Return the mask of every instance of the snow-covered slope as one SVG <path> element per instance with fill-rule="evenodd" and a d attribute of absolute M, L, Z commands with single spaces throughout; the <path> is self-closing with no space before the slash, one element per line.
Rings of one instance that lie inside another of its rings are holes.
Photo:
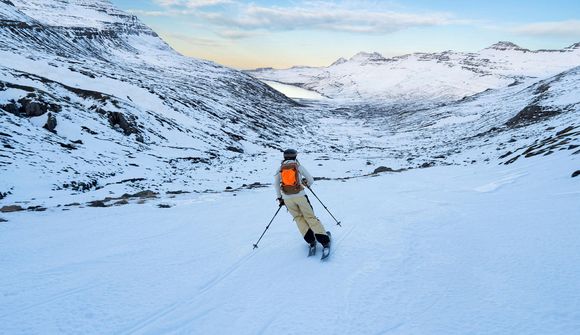
<path fill-rule="evenodd" d="M 391 58 L 386 58 L 377 53 L 360 53 L 347 60 L 341 58 L 330 66 L 322 68 L 305 68 L 297 67 L 284 70 L 260 69 L 248 72 L 258 78 L 292 84 L 316 91 L 328 97 L 341 100 L 367 101 L 412 102 L 422 101 L 442 102 L 459 99 L 488 89 L 505 87 L 515 82 L 529 82 L 551 76 L 580 65 L 580 43 L 561 50 L 546 50 L 530 51 L 508 42 L 500 42 L 476 53 L 467 53 L 448 51 L 437 53 L 417 53 Z"/>
<path fill-rule="evenodd" d="M 199 177 L 198 172 L 223 161 L 260 152 L 267 148 L 280 148 L 290 129 L 296 134 L 306 134 L 308 117 L 295 108 L 296 103 L 246 74 L 206 61 L 182 57 L 135 17 L 115 9 L 109 1 L 69 0 L 39 0 L 11 1 L 5 0 L 0 3 L 0 138 L 3 144 L 0 162 L 0 191 L 9 192 L 17 199 L 47 196 L 47 192 L 61 190 L 67 194 L 73 189 L 91 190 L 127 180 L 139 179 L 138 188 L 153 188 L 176 181 L 176 188 L 202 179 L 212 181 L 210 176 Z M 251 170 L 238 173 L 251 181 Z M 302 135 L 304 142 L 313 140 Z"/>
<path fill-rule="evenodd" d="M 8 223 L 0 224 L 0 269 L 0 333 L 17 334 L 345 334 L 361 335 L 380 334 L 575 334 L 580 327 L 580 238 L 580 177 L 570 178 L 570 171 L 578 168 L 579 161 L 560 151 L 546 158 L 518 161 L 508 167 L 495 165 L 447 166 L 342 182 L 319 182 L 313 186 L 344 227 L 339 229 L 313 197 L 313 207 L 334 236 L 334 252 L 328 262 L 321 263 L 318 258 L 306 258 L 306 247 L 288 213 L 281 211 L 255 252 L 252 246 L 277 208 L 270 190 L 253 190 L 237 194 L 185 195 L 169 200 L 173 209 L 158 209 L 155 202 L 103 209 L 87 208 L 67 212 L 15 213 Z M 326 174 L 327 167 L 308 166 L 315 175 Z"/>
<path fill-rule="evenodd" d="M 0 270 L 0 334 L 574 334 L 580 327 L 580 239 L 580 191 L 580 70 L 577 44 L 561 51 L 529 51 L 505 42 L 476 54 L 414 54 L 388 60 L 377 54 L 361 54 L 323 69 L 297 67 L 287 71 L 264 70 L 320 92 L 350 97 L 345 103 L 334 99 L 292 101 L 247 74 L 177 54 L 150 29 L 104 0 L 0 0 Z M 340 229 L 312 196 L 314 210 L 334 236 L 333 253 L 328 263 L 306 257 L 306 247 L 288 213 L 281 210 L 256 251 L 251 248 L 278 207 L 270 184 L 283 147 L 296 147 L 301 161 L 316 178 L 315 191 L 344 226 Z"/>
<path fill-rule="evenodd" d="M 28 1 L 17 2 L 0 1 L 0 121 L 0 197 L 3 205 L 17 204 L 23 207 L 52 206 L 108 199 L 107 205 L 123 194 L 149 190 L 160 193 L 185 191 L 206 193 L 265 186 L 271 182 L 272 162 L 279 160 L 279 150 L 284 147 L 294 147 L 307 154 L 313 165 L 328 166 L 324 178 L 352 178 L 372 173 L 376 168 L 411 169 L 436 165 L 509 162 L 544 140 L 562 139 L 557 148 L 574 155 L 578 139 L 580 83 L 577 67 L 540 80 L 528 77 L 521 82 L 494 90 L 488 90 L 458 101 L 423 109 L 400 94 L 395 103 L 383 100 L 378 104 L 369 104 L 362 96 L 343 105 L 334 100 L 294 102 L 249 75 L 205 61 L 183 57 L 174 51 L 138 20 L 113 8 L 108 1 Z M 454 83 L 458 73 L 470 75 L 464 87 L 480 85 L 481 79 L 513 81 L 524 69 L 527 75 L 544 75 L 569 66 L 577 57 L 578 45 L 562 51 L 526 51 L 503 42 L 477 54 L 415 54 L 394 59 L 385 59 L 378 54 L 360 54 L 348 61 L 341 60 L 331 67 L 383 69 L 398 63 L 401 75 L 417 79 L 422 72 L 406 68 L 403 64 L 419 64 L 445 83 Z M 297 67 L 292 70 L 306 77 L 317 69 Z M 60 15 L 66 18 L 61 26 L 51 19 Z M 354 81 L 344 89 L 355 90 L 360 86 Z M 372 76 L 365 79 L 365 87 L 372 87 Z M 469 64 L 484 72 L 464 69 Z M 571 128 L 561 136 L 555 133 Z"/>

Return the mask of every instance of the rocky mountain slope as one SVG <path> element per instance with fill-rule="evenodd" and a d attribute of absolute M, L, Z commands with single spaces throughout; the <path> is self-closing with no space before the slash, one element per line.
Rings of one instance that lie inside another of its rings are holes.
<path fill-rule="evenodd" d="M 416 53 L 387 59 L 378 53 L 360 53 L 348 59 L 341 58 L 328 67 L 318 68 L 295 67 L 283 70 L 265 68 L 248 72 L 258 78 L 290 84 L 313 90 L 333 99 L 352 101 L 395 101 L 408 103 L 414 101 L 445 102 L 460 99 L 490 89 L 499 88 L 525 81 L 529 83 L 561 72 L 580 65 L 580 44 L 578 43 L 561 50 L 528 50 L 509 42 L 500 42 L 476 53 L 468 53 L 449 51 L 434 53 Z"/>
<path fill-rule="evenodd" d="M 562 51 L 528 51 L 503 42 L 477 54 L 446 53 L 409 55 L 388 60 L 378 54 L 360 54 L 349 60 L 341 59 L 327 69 L 299 67 L 286 71 L 260 70 L 288 76 L 286 82 L 321 83 L 311 74 L 325 72 L 330 83 L 339 69 L 345 72 L 350 84 L 321 86 L 351 97 L 345 100 L 293 101 L 249 75 L 209 62 L 180 56 L 137 19 L 114 8 L 108 1 L 69 0 L 63 1 L 4 1 L 0 2 L 0 195 L 1 207 L 36 209 L 67 204 L 108 206 L 138 199 L 184 192 L 211 193 L 269 186 L 281 147 L 298 147 L 304 164 L 322 169 L 318 179 L 340 180 L 441 165 L 508 164 L 558 151 L 577 157 L 579 141 L 580 81 L 578 67 L 568 66 L 578 59 L 578 44 Z M 397 74 L 402 82 L 389 91 L 393 98 L 383 96 L 383 73 Z M 427 87 L 424 75 L 436 77 L 440 82 Z M 480 92 L 461 99 L 456 98 L 472 92 Z M 502 87 L 488 90 L 490 84 Z M 366 94 L 380 100 L 365 99 Z M 454 84 L 458 91 L 445 86 Z"/>
<path fill-rule="evenodd" d="M 307 116 L 295 109 L 296 103 L 246 74 L 206 61 L 188 58 L 176 53 L 151 30 L 135 17 L 118 10 L 105 0 L 43 0 L 10 1 L 0 1 L 0 137 L 2 144 L 0 156 L 1 191 L 20 199 L 36 195 L 42 197 L 39 191 L 86 191 L 129 180 L 141 180 L 135 188 L 149 188 L 179 179 L 178 185 L 200 179 L 196 174 L 222 161 L 259 152 L 268 147 L 280 148 L 279 143 L 287 138 L 285 129 L 292 128 L 295 134 L 303 134 L 307 128 Z"/>

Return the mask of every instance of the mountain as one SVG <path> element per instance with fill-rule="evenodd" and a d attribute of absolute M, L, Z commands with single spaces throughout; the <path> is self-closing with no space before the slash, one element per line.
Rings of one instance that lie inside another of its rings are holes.
<path fill-rule="evenodd" d="M 388 60 L 385 58 L 380 54 L 376 52 L 370 53 L 364 52 L 360 52 L 350 58 L 349 61 L 354 63 L 358 63 L 362 65 L 366 65 L 370 63 L 378 63 L 383 62 Z M 338 60 L 337 62 L 333 63 L 333 64 L 337 65 Z"/>
<path fill-rule="evenodd" d="M 347 61 L 343 58 L 326 67 L 303 70 L 288 69 L 284 70 L 276 70 L 248 71 L 257 78 L 295 85 L 312 90 L 331 98 L 344 101 L 405 102 L 427 102 L 438 103 L 452 101 L 490 89 L 505 87 L 511 84 L 525 81 L 529 84 L 533 81 L 551 76 L 576 66 L 580 65 L 580 50 L 576 45 L 560 50 L 544 50 L 532 51 L 520 47 L 510 42 L 500 42 L 475 53 L 447 51 L 436 53 L 417 53 L 390 58 L 386 58 L 377 53 L 359 53 Z"/>
<path fill-rule="evenodd" d="M 514 43 L 507 41 L 500 41 L 486 48 L 486 50 L 492 50 L 505 51 L 509 50 L 522 51 L 530 51 L 530 50 L 522 48 Z"/>
<path fill-rule="evenodd" d="M 546 141 L 545 129 L 572 129 L 562 141 L 576 144 L 579 88 L 577 70 L 569 67 L 579 56 L 575 46 L 561 51 L 531 51 L 486 49 L 474 54 L 448 52 L 433 54 L 420 53 L 387 59 L 376 53 L 360 53 L 326 68 L 296 67 L 283 72 L 265 68 L 252 74 L 263 78 L 275 73 L 277 81 L 295 84 L 350 99 L 296 103 L 250 75 L 211 62 L 184 57 L 173 50 L 137 18 L 116 9 L 107 1 L 69 0 L 31 1 L 0 1 L 0 95 L 0 199 L 3 204 L 30 207 L 88 203 L 109 206 L 120 196 L 145 191 L 158 194 L 189 192 L 208 194 L 269 186 L 273 168 L 283 147 L 294 147 L 306 154 L 305 161 L 314 166 L 330 166 L 323 178 L 359 178 L 383 167 L 404 170 L 440 165 L 501 161 L 499 156 Z M 413 99 L 429 100 L 429 109 Z M 386 97 L 384 87 L 391 87 Z"/>
<path fill-rule="evenodd" d="M 176 188 L 200 179 L 198 172 L 225 161 L 255 154 L 269 148 L 280 149 L 291 128 L 294 134 L 307 134 L 309 116 L 302 113 L 295 102 L 246 74 L 211 62 L 184 57 L 173 50 L 150 29 L 133 16 L 120 11 L 105 0 L 30 0 L 16 1 L 2 0 L 0 5 L 0 137 L 3 145 L 0 166 L 2 193 L 11 192 L 14 198 L 46 197 L 53 192 L 67 194 L 130 183 L 136 188 L 156 188 L 174 183 Z M 251 172 L 243 171 L 241 180 L 252 179 Z"/>

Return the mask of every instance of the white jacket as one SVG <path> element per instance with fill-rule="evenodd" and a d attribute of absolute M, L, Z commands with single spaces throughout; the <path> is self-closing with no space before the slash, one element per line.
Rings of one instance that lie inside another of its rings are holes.
<path fill-rule="evenodd" d="M 275 174 L 274 186 L 277 194 L 277 198 L 283 197 L 281 198 L 286 199 L 293 198 L 306 195 L 305 191 L 303 190 L 298 193 L 294 194 L 285 194 L 281 189 L 281 181 L 280 168 L 278 168 Z M 282 162 L 282 164 L 289 162 L 294 162 L 298 163 L 298 167 L 299 179 L 302 184 L 302 179 L 306 179 L 308 186 L 312 186 L 314 182 L 314 179 L 311 174 L 307 171 L 305 167 L 295 160 L 287 160 Z"/>

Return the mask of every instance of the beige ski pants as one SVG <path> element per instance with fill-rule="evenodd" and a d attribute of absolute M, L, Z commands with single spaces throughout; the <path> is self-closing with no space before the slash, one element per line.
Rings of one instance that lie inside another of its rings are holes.
<path fill-rule="evenodd" d="M 315 234 L 326 235 L 326 231 L 324 227 L 321 223 L 319 219 L 314 215 L 313 209 L 309 202 L 305 196 L 300 196 L 284 199 L 284 202 L 289 212 L 290 212 L 294 219 L 302 236 L 305 236 L 310 228 Z"/>

